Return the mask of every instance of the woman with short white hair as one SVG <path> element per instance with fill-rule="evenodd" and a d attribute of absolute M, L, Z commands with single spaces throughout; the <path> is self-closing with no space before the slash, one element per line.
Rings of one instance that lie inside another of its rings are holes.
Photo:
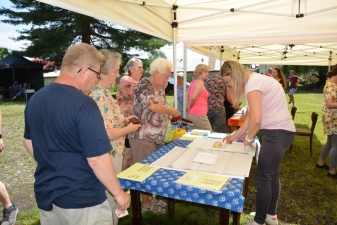
<path fill-rule="evenodd" d="M 142 121 L 142 127 L 137 131 L 129 135 L 129 139 L 133 155 L 134 162 L 139 162 L 153 153 L 164 145 L 164 141 L 168 125 L 168 120 L 170 116 L 177 117 L 181 115 L 177 109 L 169 107 L 164 94 L 165 91 L 163 87 L 168 81 L 168 79 L 171 75 L 171 71 L 173 67 L 172 63 L 168 60 L 163 58 L 156 58 L 150 65 L 150 76 L 139 81 L 135 89 L 134 106 L 134 114 Z M 142 212 L 152 211 L 152 212 L 161 214 L 165 213 L 165 209 L 163 209 L 167 204 L 161 200 L 157 200 L 150 195 L 146 194 L 141 194 L 142 200 Z"/>

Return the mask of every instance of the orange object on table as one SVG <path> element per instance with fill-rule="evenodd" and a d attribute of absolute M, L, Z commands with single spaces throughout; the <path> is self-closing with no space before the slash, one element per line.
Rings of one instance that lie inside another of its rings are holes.
<path fill-rule="evenodd" d="M 232 132 L 238 127 L 242 126 L 244 122 L 244 120 L 246 119 L 242 118 L 241 114 L 234 114 L 233 116 L 229 118 L 227 122 L 229 127 L 231 127 L 231 132 Z"/>

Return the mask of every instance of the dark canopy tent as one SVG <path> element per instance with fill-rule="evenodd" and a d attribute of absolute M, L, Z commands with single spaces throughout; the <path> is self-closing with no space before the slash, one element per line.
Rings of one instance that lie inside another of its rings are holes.
<path fill-rule="evenodd" d="M 30 88 L 36 91 L 43 87 L 44 87 L 43 68 L 42 64 L 32 62 L 28 60 L 21 56 L 15 54 L 11 54 L 6 57 L 0 61 L 0 88 L 9 88 L 16 79 L 21 86 L 25 82 L 30 83 Z"/>

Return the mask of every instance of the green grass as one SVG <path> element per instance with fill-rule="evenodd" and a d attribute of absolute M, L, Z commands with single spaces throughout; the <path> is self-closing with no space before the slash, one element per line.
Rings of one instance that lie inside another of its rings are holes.
<path fill-rule="evenodd" d="M 291 155 L 288 151 L 284 157 L 280 170 L 282 188 L 278 208 L 278 217 L 282 224 L 299 224 L 303 225 L 322 224 L 337 224 L 337 181 L 327 177 L 327 171 L 320 170 L 315 168 L 322 147 L 326 140 L 322 126 L 321 115 L 324 98 L 322 92 L 317 93 L 313 92 L 298 91 L 295 95 L 296 105 L 298 109 L 295 118 L 296 126 L 310 127 L 311 123 L 310 115 L 313 111 L 319 114 L 313 141 L 313 157 L 309 152 L 309 137 L 295 137 Z M 0 167 L 2 171 L 0 178 L 6 185 L 13 201 L 19 207 L 20 212 L 17 224 L 28 224 L 32 225 L 39 224 L 39 217 L 35 201 L 33 189 L 35 163 L 30 158 L 28 154 L 22 146 L 23 126 L 23 114 L 25 103 L 21 102 L 0 102 L 3 119 L 3 132 L 6 149 L 0 156 Z M 175 205 L 175 216 L 173 221 L 169 220 L 166 214 L 159 216 L 150 213 L 144 214 L 143 224 L 185 224 L 206 225 L 218 224 L 219 218 L 219 212 L 214 207 L 177 201 Z M 241 225 L 253 218 L 248 213 L 255 211 L 256 186 L 254 179 L 256 165 L 253 161 L 250 177 L 249 191 L 241 218 Z M 120 224 L 125 225 L 130 224 L 131 212 L 129 217 L 121 219 Z M 169 129 L 165 141 L 171 141 L 173 131 Z M 173 96 L 167 96 L 169 103 L 173 105 Z"/>

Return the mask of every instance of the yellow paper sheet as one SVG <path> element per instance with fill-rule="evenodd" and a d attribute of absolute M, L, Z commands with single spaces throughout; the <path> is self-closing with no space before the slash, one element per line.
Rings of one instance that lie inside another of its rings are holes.
<path fill-rule="evenodd" d="M 132 180 L 140 182 L 144 181 L 144 180 L 150 176 L 159 169 L 158 167 L 154 167 L 152 166 L 139 163 L 135 163 L 135 164 L 118 174 L 117 177 L 123 179 Z"/>
<path fill-rule="evenodd" d="M 176 182 L 182 184 L 198 187 L 208 189 L 220 191 L 224 185 L 225 185 L 229 178 L 227 177 L 210 175 L 201 173 L 193 172 L 187 172 L 186 174 L 179 178 Z"/>

